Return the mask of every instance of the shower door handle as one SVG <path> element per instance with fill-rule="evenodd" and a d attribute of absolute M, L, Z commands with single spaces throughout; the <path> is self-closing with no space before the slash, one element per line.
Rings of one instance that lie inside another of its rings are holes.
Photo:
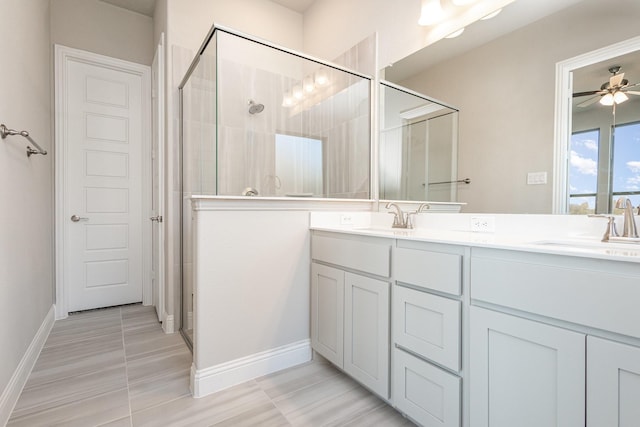
<path fill-rule="evenodd" d="M 87 217 L 81 217 L 75 214 L 73 216 L 72 214 L 71 218 L 70 218 L 72 222 L 87 221 L 90 219 Z"/>

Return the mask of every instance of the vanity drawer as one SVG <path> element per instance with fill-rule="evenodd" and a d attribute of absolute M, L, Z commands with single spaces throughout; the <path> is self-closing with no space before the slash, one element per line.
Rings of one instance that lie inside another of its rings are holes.
<path fill-rule="evenodd" d="M 471 300 L 482 301 L 531 313 L 634 337 L 640 339 L 640 311 L 637 306 L 640 299 L 640 264 L 588 258 L 479 248 L 473 248 L 471 262 Z"/>
<path fill-rule="evenodd" d="M 455 375 L 449 373 L 397 348 L 394 351 L 393 399 L 395 407 L 423 426 L 459 427 L 461 420 L 461 379 Z"/>
<path fill-rule="evenodd" d="M 349 238 L 352 236 L 336 237 L 314 233 L 312 237 L 311 248 L 312 259 L 365 272 L 384 277 L 390 277 L 391 240 L 384 239 Z"/>
<path fill-rule="evenodd" d="M 431 251 L 398 247 L 396 249 L 394 265 L 394 273 L 397 281 L 455 295 L 461 295 L 462 261 L 462 256 L 458 254 L 438 252 Z"/>
<path fill-rule="evenodd" d="M 460 365 L 461 302 L 396 285 L 394 289 L 393 300 L 393 323 L 394 340 L 396 344 L 452 370 L 459 371 Z"/>

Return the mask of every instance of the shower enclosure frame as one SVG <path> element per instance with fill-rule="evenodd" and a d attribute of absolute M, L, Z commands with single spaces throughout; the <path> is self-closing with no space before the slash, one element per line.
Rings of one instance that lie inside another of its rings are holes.
<path fill-rule="evenodd" d="M 184 197 L 184 114 L 183 91 L 190 78 L 197 67 L 203 54 L 217 31 L 233 35 L 244 39 L 294 56 L 303 59 L 315 62 L 321 65 L 353 75 L 369 81 L 369 127 L 370 131 L 369 140 L 369 198 L 357 200 L 373 202 L 377 211 L 379 202 L 378 191 L 379 186 L 377 165 L 378 159 L 378 149 L 377 145 L 379 124 L 378 111 L 378 103 L 379 79 L 377 71 L 374 76 L 368 75 L 348 68 L 271 42 L 218 24 L 214 22 L 197 52 L 178 87 L 179 95 L 179 129 L 178 172 L 180 179 L 180 215 L 179 219 L 180 227 L 180 306 L 176 313 L 180 319 L 180 325 L 179 330 L 189 348 L 193 353 L 193 343 L 191 338 L 184 330 L 184 294 L 183 290 L 184 282 L 184 255 L 185 251 L 183 231 L 184 211 L 183 207 Z M 216 124 L 220 115 L 216 107 Z M 271 197 L 261 197 L 261 199 L 267 201 Z M 340 200 L 337 198 L 325 198 L 329 200 Z M 217 143 L 216 145 L 216 160 L 217 158 Z"/>

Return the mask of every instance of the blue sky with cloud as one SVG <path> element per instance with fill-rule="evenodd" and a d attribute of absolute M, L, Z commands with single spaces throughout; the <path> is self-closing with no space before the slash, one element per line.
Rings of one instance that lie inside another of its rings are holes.
<path fill-rule="evenodd" d="M 613 179 L 613 192 L 621 192 L 640 191 L 640 122 L 617 126 L 614 142 Z M 599 130 L 580 132 L 572 135 L 569 163 L 569 182 L 571 194 L 582 194 L 595 193 L 597 189 L 598 167 L 598 150 Z M 574 198 L 571 202 L 579 204 L 586 201 L 593 209 L 595 202 L 595 198 Z M 640 202 L 640 196 L 630 196 L 637 206 Z"/>

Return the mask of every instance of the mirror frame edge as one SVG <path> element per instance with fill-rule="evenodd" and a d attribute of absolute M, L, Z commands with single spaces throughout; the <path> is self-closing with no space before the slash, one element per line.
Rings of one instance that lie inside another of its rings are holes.
<path fill-rule="evenodd" d="M 571 131 L 571 105 L 573 81 L 573 71 L 580 68 L 633 52 L 640 50 L 640 36 L 632 38 L 597 49 L 556 63 L 556 89 L 555 112 L 554 147 L 552 209 L 552 214 L 568 214 L 568 150 Z"/>

